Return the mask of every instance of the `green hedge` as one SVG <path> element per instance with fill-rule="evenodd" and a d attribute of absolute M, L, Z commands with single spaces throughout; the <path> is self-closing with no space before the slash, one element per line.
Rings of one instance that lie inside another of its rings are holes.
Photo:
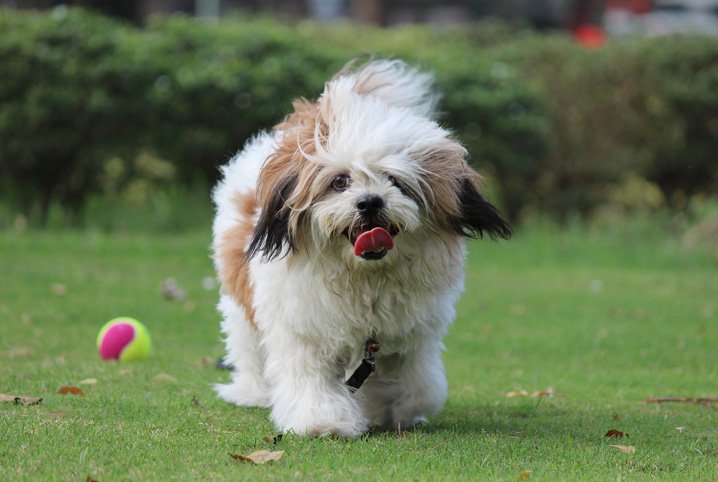
<path fill-rule="evenodd" d="M 547 135 L 548 155 L 543 158 L 536 178 L 522 180 L 521 187 L 535 194 L 532 206 L 562 217 L 577 212 L 587 215 L 599 205 L 622 201 L 612 196 L 636 185 L 632 180 L 639 176 L 644 182 L 643 201 L 653 197 L 656 188 L 661 191 L 663 202 L 652 202 L 683 209 L 686 199 L 695 194 L 713 195 L 718 193 L 718 39 L 707 37 L 684 37 L 637 39 L 613 42 L 599 52 L 585 50 L 560 37 L 533 37 L 530 43 L 520 40 L 507 43 L 492 51 L 492 55 L 518 68 L 545 101 L 549 118 Z"/>
<path fill-rule="evenodd" d="M 616 43 L 601 51 L 584 51 L 563 37 L 517 32 L 493 23 L 443 32 L 419 26 L 387 29 L 302 22 L 289 25 L 265 18 L 237 18 L 214 25 L 179 16 L 157 19 L 142 30 L 79 10 L 60 8 L 43 14 L 0 9 L 0 201 L 1 213 L 19 213 L 41 221 L 54 205 L 67 213 L 104 212 L 103 203 L 118 201 L 150 205 L 158 192 L 207 191 L 217 177 L 217 166 L 226 161 L 253 132 L 270 127 L 288 113 L 293 97 L 316 97 L 328 76 L 361 52 L 400 57 L 434 70 L 442 93 L 443 121 L 465 141 L 479 169 L 490 176 L 494 194 L 512 218 L 532 210 L 563 216 L 576 212 L 588 214 L 598 205 L 612 200 L 626 178 L 643 180 L 636 185 L 658 186 L 666 199 L 676 201 L 699 192 L 715 192 L 718 182 L 714 152 L 718 152 L 718 40 L 697 38 L 649 39 Z"/>
<path fill-rule="evenodd" d="M 253 132 L 270 127 L 287 114 L 296 96 L 316 97 L 327 77 L 360 52 L 355 49 L 359 37 L 366 51 L 407 58 L 435 70 L 445 97 L 446 120 L 472 148 L 474 158 L 486 163 L 510 162 L 523 167 L 531 165 L 533 158 L 544 153 L 544 125 L 540 99 L 516 76 L 497 74 L 493 60 L 467 49 L 465 38 L 415 27 L 391 31 L 343 26 L 324 26 L 304 23 L 289 25 L 262 18 L 240 18 L 216 25 L 181 17 L 158 19 L 142 31 L 80 11 L 62 9 L 46 14 L 0 10 L 0 30 L 9 33 L 0 39 L 0 58 L 5 74 L 0 81 L 0 172 L 4 181 L 3 200 L 28 214 L 43 218 L 52 202 L 80 211 L 90 194 L 136 193 L 149 183 L 153 189 L 175 183 L 194 186 L 199 177 L 208 186 L 216 179 L 218 165 L 226 161 Z M 509 113 L 518 107 L 527 115 L 511 118 Z"/>

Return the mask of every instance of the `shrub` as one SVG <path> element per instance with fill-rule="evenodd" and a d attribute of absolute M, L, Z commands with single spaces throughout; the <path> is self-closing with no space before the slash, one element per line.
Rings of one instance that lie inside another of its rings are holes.
<path fill-rule="evenodd" d="M 718 41 L 708 37 L 678 37 L 662 44 L 647 42 L 640 45 L 639 54 L 646 62 L 652 73 L 651 79 L 663 103 L 670 126 L 666 133 L 667 140 L 657 143 L 657 148 L 645 169 L 645 176 L 656 183 L 673 203 L 680 206 L 687 197 L 700 193 L 718 193 Z"/>
<path fill-rule="evenodd" d="M 210 25 L 182 16 L 155 19 L 143 30 L 78 10 L 60 7 L 46 14 L 0 9 L 0 65 L 0 203 L 0 217 L 17 211 L 36 219 L 45 219 L 53 203 L 82 222 L 82 213 L 110 210 L 107 202 L 160 213 L 165 227 L 179 224 L 167 207 L 190 189 L 205 197 L 218 174 L 217 167 L 233 155 L 252 134 L 273 125 L 288 113 L 295 96 L 317 97 L 326 78 L 355 56 L 358 37 L 365 52 L 405 59 L 433 70 L 442 93 L 443 120 L 469 148 L 474 163 L 491 178 L 490 184 L 503 209 L 515 220 L 526 210 L 537 210 L 566 220 L 576 213 L 586 216 L 607 201 L 623 204 L 635 199 L 639 209 L 660 204 L 635 195 L 636 186 L 655 199 L 655 185 L 674 206 L 693 194 L 718 192 L 718 40 L 709 38 L 639 39 L 612 42 L 605 50 L 589 51 L 579 48 L 568 37 L 517 31 L 494 23 L 441 31 L 419 26 L 384 29 L 343 24 L 283 23 L 266 18 L 240 17 Z M 154 203 L 140 193 L 155 193 L 163 203 Z"/>
<path fill-rule="evenodd" d="M 539 99 L 525 88 L 523 81 L 487 58 L 468 50 L 463 34 L 439 32 L 417 27 L 389 30 L 346 25 L 329 27 L 306 23 L 287 25 L 263 18 L 240 18 L 214 26 L 179 16 L 157 19 L 143 31 L 77 10 L 61 8 L 47 14 L 1 11 L 0 26 L 9 34 L 0 41 L 0 60 L 8 67 L 0 88 L 0 171 L 8 187 L 23 186 L 13 191 L 15 204 L 21 211 L 36 211 L 44 218 L 52 201 L 77 210 L 92 192 L 125 193 L 136 178 L 145 179 L 135 159 L 142 153 L 168 160 L 176 167 L 171 181 L 194 186 L 199 178 L 209 185 L 216 179 L 218 165 L 227 160 L 253 133 L 270 127 L 290 111 L 292 100 L 298 96 L 317 97 L 326 78 L 356 55 L 355 38 L 368 38 L 366 47 L 380 55 L 402 56 L 436 70 L 439 86 L 445 93 L 445 120 L 469 144 L 475 158 L 492 166 L 516 165 L 529 170 L 536 151 L 541 152 L 543 138 Z M 489 43 L 502 32 L 495 26 L 487 37 L 473 36 L 476 41 Z M 107 163 L 121 169 L 108 185 Z"/>
<path fill-rule="evenodd" d="M 103 18 L 77 11 L 65 16 L 65 10 L 60 9 L 49 15 L 25 14 L 0 9 L 0 63 L 3 67 L 3 74 L 0 78 L 0 173 L 4 198 L 10 198 L 24 209 L 34 207 L 44 219 L 53 200 L 73 208 L 80 207 L 88 191 L 95 187 L 95 179 L 101 165 L 98 161 L 110 152 L 121 152 L 134 133 L 135 124 L 130 112 L 136 103 L 130 94 L 136 88 L 123 72 L 124 60 L 118 54 L 118 45 L 126 32 L 122 26 Z"/>
<path fill-rule="evenodd" d="M 607 48 L 597 51 L 581 49 L 564 36 L 550 35 L 515 41 L 495 49 L 494 55 L 517 68 L 540 93 L 548 112 L 548 155 L 540 159 L 535 169 L 537 175 L 523 179 L 522 187 L 536 193 L 534 207 L 565 219 L 575 212 L 588 216 L 598 205 L 610 200 L 617 187 L 633 176 L 641 177 L 657 185 L 667 199 L 682 199 L 699 192 L 718 192 L 718 166 L 715 155 L 718 146 L 718 41 L 705 37 L 680 37 L 669 39 L 636 39 L 612 42 Z M 507 191 L 507 198 L 516 195 Z"/>

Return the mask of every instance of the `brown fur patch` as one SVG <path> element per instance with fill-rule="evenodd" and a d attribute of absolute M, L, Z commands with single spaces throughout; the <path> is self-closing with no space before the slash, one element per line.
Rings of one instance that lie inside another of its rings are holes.
<path fill-rule="evenodd" d="M 294 112 L 274 128 L 283 132 L 283 138 L 274 153 L 268 158 L 261 171 L 258 182 L 258 200 L 261 207 L 269 206 L 272 197 L 290 178 L 295 180 L 293 192 L 289 193 L 282 209 L 290 210 L 289 221 L 289 230 L 296 249 L 302 246 L 302 226 L 307 211 L 315 197 L 319 195 L 312 187 L 322 167 L 306 158 L 304 154 L 311 155 L 317 152 L 316 143 L 324 140 L 328 134 L 328 127 L 326 121 L 327 101 L 312 103 L 303 98 L 293 102 Z"/>
<path fill-rule="evenodd" d="M 257 200 L 255 191 L 237 194 L 234 200 L 237 211 L 241 217 L 241 221 L 235 226 L 224 233 L 216 249 L 215 255 L 220 262 L 219 273 L 222 285 L 222 291 L 230 295 L 241 305 L 252 328 L 256 330 L 255 317 L 255 311 L 252 305 L 253 295 L 253 290 L 250 279 L 249 263 L 246 257 L 246 249 L 253 234 L 254 228 L 254 220 L 257 210 Z"/>
<path fill-rule="evenodd" d="M 468 151 L 459 143 L 448 138 L 434 150 L 422 163 L 427 172 L 425 179 L 427 188 L 424 194 L 431 205 L 430 210 L 439 226 L 448 229 L 452 224 L 451 220 L 460 216 L 462 208 L 459 194 L 460 188 L 466 178 L 478 188 L 480 184 L 480 177 L 468 164 L 465 159 Z"/>

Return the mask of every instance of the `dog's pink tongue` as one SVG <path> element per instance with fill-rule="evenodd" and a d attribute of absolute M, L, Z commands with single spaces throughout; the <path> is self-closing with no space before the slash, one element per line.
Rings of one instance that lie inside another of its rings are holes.
<path fill-rule="evenodd" d="M 382 249 L 389 250 L 393 249 L 393 239 L 388 231 L 380 227 L 376 227 L 371 230 L 363 233 L 358 237 L 354 245 L 354 251 L 356 256 L 360 256 L 362 253 L 378 251 Z"/>

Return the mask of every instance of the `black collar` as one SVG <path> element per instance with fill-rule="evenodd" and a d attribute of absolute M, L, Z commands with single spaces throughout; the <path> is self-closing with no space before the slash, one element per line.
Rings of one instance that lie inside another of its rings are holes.
<path fill-rule="evenodd" d="M 376 371 L 375 354 L 379 349 L 379 343 L 374 339 L 371 338 L 366 341 L 364 349 L 364 356 L 358 368 L 353 373 L 345 383 L 353 391 L 358 390 L 363 384 L 372 372 Z"/>

